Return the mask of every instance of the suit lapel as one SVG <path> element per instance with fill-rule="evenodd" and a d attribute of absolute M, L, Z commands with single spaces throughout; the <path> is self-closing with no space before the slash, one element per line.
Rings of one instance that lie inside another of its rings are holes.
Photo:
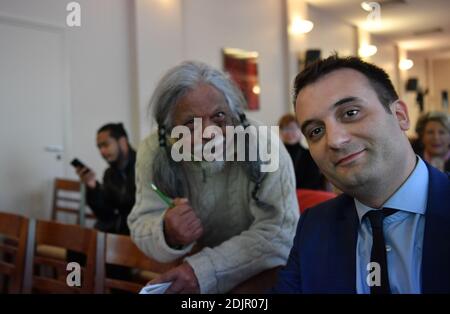
<path fill-rule="evenodd" d="M 450 292 L 450 194 L 450 186 L 449 181 L 446 175 L 431 167 L 427 164 L 429 172 L 429 185 L 427 209 L 425 215 L 425 227 L 423 243 L 422 266 L 422 293 L 446 293 Z"/>
<path fill-rule="evenodd" d="M 328 248 L 328 257 L 327 261 L 328 267 L 328 277 L 330 280 L 326 283 L 329 287 L 331 293 L 356 293 L 356 253 L 357 233 L 359 222 L 353 198 L 347 195 L 343 195 L 342 202 L 336 212 L 336 218 L 330 229 L 330 244 Z"/>

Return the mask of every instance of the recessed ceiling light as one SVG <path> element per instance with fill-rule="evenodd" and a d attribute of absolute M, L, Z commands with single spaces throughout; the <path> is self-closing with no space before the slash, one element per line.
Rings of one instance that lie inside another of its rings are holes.
<path fill-rule="evenodd" d="M 369 57 L 375 55 L 377 51 L 377 47 L 374 45 L 364 45 L 360 47 L 358 51 L 359 56 L 363 58 Z"/>
<path fill-rule="evenodd" d="M 290 28 L 290 32 L 295 35 L 296 34 L 304 34 L 309 32 L 313 29 L 314 25 L 312 21 L 302 19 L 299 17 L 295 17 L 292 22 Z"/>
<path fill-rule="evenodd" d="M 402 70 L 408 70 L 412 68 L 414 64 L 412 60 L 408 59 L 402 59 L 399 63 L 399 69 Z"/>

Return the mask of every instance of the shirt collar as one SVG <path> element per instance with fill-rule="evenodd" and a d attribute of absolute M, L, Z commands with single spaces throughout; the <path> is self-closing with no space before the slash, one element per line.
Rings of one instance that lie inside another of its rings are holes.
<path fill-rule="evenodd" d="M 413 171 L 407 180 L 402 185 L 382 206 L 382 208 L 391 208 L 412 213 L 424 214 L 426 209 L 428 189 L 428 178 L 429 176 L 427 167 L 421 158 L 417 156 L 418 161 Z M 361 221 L 363 216 L 370 210 L 377 210 L 363 204 L 356 199 L 354 199 L 355 204 L 359 219 Z"/>

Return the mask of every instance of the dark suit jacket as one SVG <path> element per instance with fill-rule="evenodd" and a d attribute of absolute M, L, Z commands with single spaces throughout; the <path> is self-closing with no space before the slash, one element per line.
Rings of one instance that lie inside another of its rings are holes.
<path fill-rule="evenodd" d="M 356 253 L 357 233 L 359 222 L 353 198 L 344 193 L 336 198 L 309 209 L 301 217 L 287 265 L 279 273 L 277 284 L 271 292 L 276 293 L 356 293 Z M 425 226 L 423 244 L 422 269 L 422 293 L 450 293 L 450 181 L 448 176 L 427 164 L 429 172 L 429 180 L 428 201 L 425 216 Z"/>

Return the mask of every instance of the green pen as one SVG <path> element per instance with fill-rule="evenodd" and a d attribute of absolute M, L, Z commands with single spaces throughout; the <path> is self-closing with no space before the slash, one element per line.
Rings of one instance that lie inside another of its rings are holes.
<path fill-rule="evenodd" d="M 170 207 L 174 206 L 172 201 L 171 198 L 166 195 L 157 188 L 155 184 L 151 183 L 151 187 L 166 204 Z"/>

